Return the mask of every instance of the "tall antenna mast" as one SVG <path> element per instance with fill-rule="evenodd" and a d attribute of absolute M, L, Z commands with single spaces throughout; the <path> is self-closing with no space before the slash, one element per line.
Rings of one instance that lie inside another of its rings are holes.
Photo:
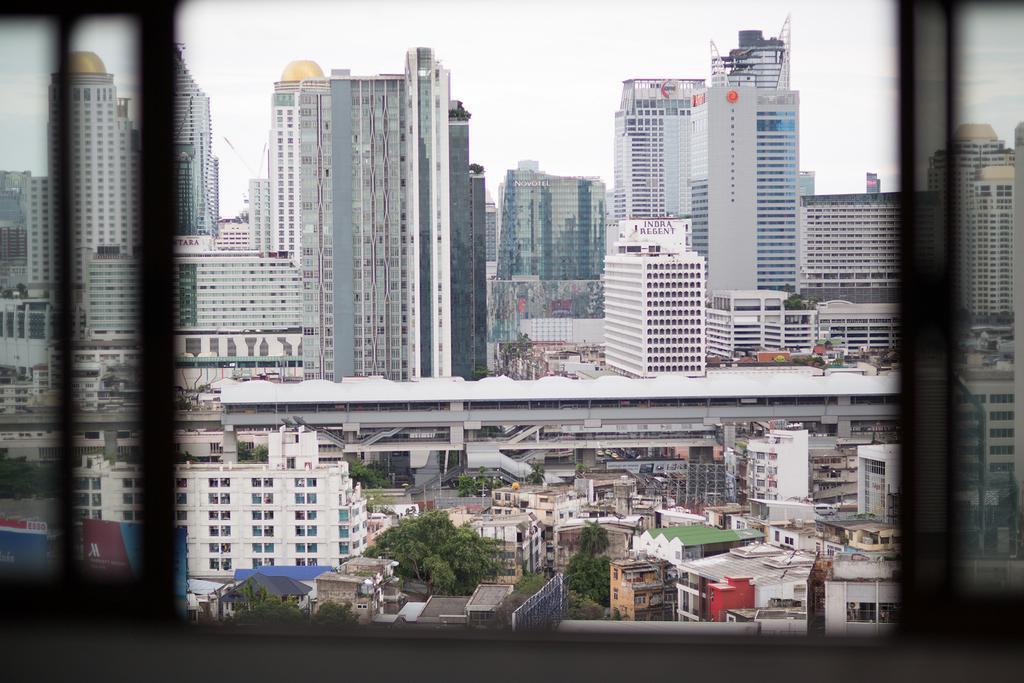
<path fill-rule="evenodd" d="M 727 79 L 724 62 L 713 39 L 710 43 L 711 67 L 711 83 L 712 87 L 723 86 L 727 85 Z"/>
<path fill-rule="evenodd" d="M 784 47 L 782 62 L 779 79 L 778 89 L 783 90 L 790 90 L 790 63 L 791 41 L 791 15 L 788 14 L 778 37 L 783 41 Z"/>

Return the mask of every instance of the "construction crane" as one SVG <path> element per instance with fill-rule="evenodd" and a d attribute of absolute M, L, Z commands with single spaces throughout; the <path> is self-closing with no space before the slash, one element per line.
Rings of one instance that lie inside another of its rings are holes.
<path fill-rule="evenodd" d="M 267 144 L 265 142 L 261 155 L 261 160 L 260 167 L 258 172 L 253 172 L 250 163 L 249 165 L 226 136 L 222 136 L 223 139 L 245 166 L 252 176 L 254 178 L 260 178 L 259 173 L 262 173 L 263 164 L 262 160 L 265 156 Z"/>

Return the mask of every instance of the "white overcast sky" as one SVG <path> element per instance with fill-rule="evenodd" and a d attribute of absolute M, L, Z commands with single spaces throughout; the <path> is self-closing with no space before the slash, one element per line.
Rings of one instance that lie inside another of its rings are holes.
<path fill-rule="evenodd" d="M 897 29 L 894 3 L 884 0 L 843 3 L 793 1 L 781 3 L 741 0 L 596 2 L 523 0 L 514 4 L 487 0 L 443 2 L 253 2 L 249 0 L 196 0 L 184 4 L 178 18 L 178 40 L 186 44 L 185 59 L 200 85 L 211 98 L 215 152 L 221 160 L 221 215 L 234 216 L 241 208 L 251 170 L 259 167 L 270 118 L 270 93 L 284 66 L 293 59 L 314 59 L 325 70 L 348 67 L 354 74 L 401 73 L 407 48 L 430 45 L 452 73 L 452 96 L 471 110 L 471 160 L 486 167 L 492 194 L 506 171 L 522 159 L 538 159 L 543 170 L 553 173 L 600 176 L 611 186 L 613 123 L 624 79 L 638 77 L 709 77 L 709 39 L 724 53 L 736 46 L 739 29 L 759 29 L 776 36 L 788 12 L 792 14 L 792 86 L 801 92 L 801 169 L 817 171 L 817 192 L 863 192 L 865 171 L 879 171 L 885 191 L 898 189 L 897 112 Z M 45 173 L 45 106 L 53 33 L 44 23 L 0 23 L 0 80 L 5 96 L 0 104 L 0 168 Z M 991 121 L 1000 137 L 1012 142 L 1014 124 L 1024 118 L 1024 90 L 1019 75 L 1024 64 L 1024 12 L 1007 13 L 1003 11 L 977 11 L 965 20 L 963 121 Z M 97 52 L 114 75 L 121 95 L 137 95 L 132 24 L 124 21 L 97 18 L 80 27 L 73 47 Z"/>

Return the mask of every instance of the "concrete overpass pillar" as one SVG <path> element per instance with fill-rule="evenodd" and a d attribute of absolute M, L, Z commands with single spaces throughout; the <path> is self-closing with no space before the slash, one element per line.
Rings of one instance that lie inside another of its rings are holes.
<path fill-rule="evenodd" d="M 104 443 L 103 445 L 105 458 L 111 460 L 115 460 L 118 454 L 117 445 L 117 431 L 108 429 L 103 431 L 102 434 Z"/>
<path fill-rule="evenodd" d="M 223 462 L 229 462 L 233 463 L 238 462 L 237 434 L 231 425 L 226 425 L 224 430 L 222 444 L 222 451 L 221 458 Z"/>
<path fill-rule="evenodd" d="M 578 464 L 582 464 L 588 468 L 593 468 L 597 463 L 597 456 L 596 449 L 588 448 L 580 448 L 576 450 L 576 461 Z"/>
<path fill-rule="evenodd" d="M 840 419 L 837 423 L 837 437 L 842 438 L 849 438 L 851 435 L 851 420 L 846 420 Z"/>
<path fill-rule="evenodd" d="M 735 448 L 736 434 L 736 424 L 725 424 L 723 427 L 723 437 L 724 445 L 729 448 Z"/>

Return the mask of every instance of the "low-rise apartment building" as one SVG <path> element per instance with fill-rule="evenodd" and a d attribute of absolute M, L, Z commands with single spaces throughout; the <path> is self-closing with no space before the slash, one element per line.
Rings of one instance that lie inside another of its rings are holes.
<path fill-rule="evenodd" d="M 724 612 L 729 609 L 744 607 L 757 608 L 769 607 L 773 600 L 786 600 L 805 605 L 807 597 L 807 581 L 815 559 L 813 554 L 800 551 L 794 551 L 763 543 L 734 548 L 726 553 L 682 563 L 679 567 L 677 610 L 679 621 L 725 621 Z"/>
<path fill-rule="evenodd" d="M 750 440 L 747 445 L 749 497 L 772 500 L 802 499 L 808 497 L 809 465 L 808 430 L 794 430 L 772 429 L 764 438 Z"/>
<path fill-rule="evenodd" d="M 676 593 L 675 584 L 679 574 L 672 563 L 664 560 L 632 559 L 617 559 L 610 562 L 610 606 L 613 616 L 617 616 L 626 621 L 675 621 Z"/>
<path fill-rule="evenodd" d="M 524 573 L 541 571 L 544 567 L 545 546 L 542 526 L 531 512 L 511 515 L 481 515 L 474 517 L 470 523 L 472 527 L 481 537 L 494 539 L 499 542 L 502 567 L 495 578 L 497 583 L 506 584 L 515 584 Z"/>
<path fill-rule="evenodd" d="M 763 535 L 760 531 L 750 529 L 732 530 L 723 530 L 705 526 L 690 526 L 650 529 L 637 538 L 634 543 L 634 550 L 641 555 L 663 559 L 677 565 L 683 562 L 726 552 L 733 548 L 762 541 Z"/>
<path fill-rule="evenodd" d="M 587 524 L 596 524 L 606 531 L 609 542 L 608 549 L 603 553 L 613 560 L 627 558 L 634 538 L 643 531 L 643 518 L 639 514 L 625 517 L 606 516 L 586 519 L 580 518 L 567 521 L 554 527 L 555 572 L 564 572 L 570 560 L 579 550 L 580 535 Z"/>
<path fill-rule="evenodd" d="M 901 602 L 899 582 L 899 562 L 895 554 L 871 558 L 861 553 L 841 553 L 832 557 L 831 570 L 825 581 L 825 634 L 838 636 L 853 635 L 878 636 L 893 632 L 898 619 Z"/>
<path fill-rule="evenodd" d="M 378 614 L 384 614 L 389 603 L 393 608 L 392 612 L 396 612 L 401 606 L 394 576 L 394 569 L 398 563 L 386 558 L 374 558 L 356 557 L 342 563 L 337 572 L 330 572 L 319 575 L 316 579 L 317 600 L 314 611 L 319 610 L 325 603 L 348 604 L 361 623 L 370 623 Z"/>
<path fill-rule="evenodd" d="M 829 520 L 819 519 L 817 523 L 820 539 L 819 553 L 826 557 L 831 557 L 838 554 L 859 552 L 873 554 L 898 552 L 900 545 L 900 529 L 895 525 L 873 520 Z"/>

